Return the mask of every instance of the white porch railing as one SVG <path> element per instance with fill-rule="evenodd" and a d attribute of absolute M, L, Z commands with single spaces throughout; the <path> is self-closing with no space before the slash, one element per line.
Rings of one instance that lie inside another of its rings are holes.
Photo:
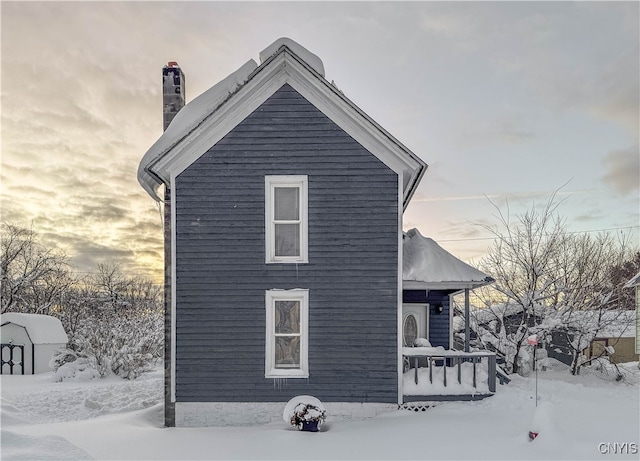
<path fill-rule="evenodd" d="M 495 393 L 496 387 L 496 355 L 491 352 L 464 352 L 445 349 L 441 347 L 404 347 L 403 352 L 404 371 L 403 380 L 403 393 L 405 401 L 426 400 L 467 400 L 484 397 Z"/>

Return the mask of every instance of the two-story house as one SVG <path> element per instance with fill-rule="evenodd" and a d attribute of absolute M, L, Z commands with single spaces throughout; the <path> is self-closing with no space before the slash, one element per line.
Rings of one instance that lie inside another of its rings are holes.
<path fill-rule="evenodd" d="M 408 368 L 403 356 L 403 329 L 419 330 L 406 316 L 419 317 L 423 334 L 428 337 L 428 325 L 441 336 L 436 345 L 450 347 L 449 293 L 485 283 L 486 275 L 478 271 L 458 286 L 439 285 L 438 298 L 428 298 L 429 283 L 417 281 L 403 301 L 403 213 L 428 165 L 368 116 L 325 77 L 322 60 L 295 42 L 283 37 L 261 52 L 259 65 L 252 60 L 181 109 L 184 102 L 184 75 L 174 62 L 164 68 L 165 132 L 143 157 L 138 172 L 139 182 L 150 195 L 165 204 L 166 306 L 166 425 L 210 425 L 269 421 L 281 417 L 284 402 L 297 395 L 311 394 L 325 402 L 330 414 L 364 415 L 397 408 L 403 401 L 403 376 Z"/>

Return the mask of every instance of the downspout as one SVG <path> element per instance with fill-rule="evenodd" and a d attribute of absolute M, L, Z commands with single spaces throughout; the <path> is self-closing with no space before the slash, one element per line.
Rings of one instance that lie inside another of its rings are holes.
<path fill-rule="evenodd" d="M 173 335 L 175 319 L 173 313 L 173 277 L 174 264 L 172 248 L 172 189 L 169 183 L 163 181 L 165 185 L 163 201 L 164 205 L 163 227 L 164 239 L 164 332 L 165 340 L 164 355 L 165 359 L 164 368 L 164 418 L 166 427 L 175 427 L 175 403 L 173 391 L 173 387 L 175 380 L 173 363 L 174 358 L 173 353 L 175 348 Z M 163 79 L 163 131 L 167 129 L 173 119 L 186 103 L 185 79 L 184 74 L 176 62 L 170 62 L 162 69 Z"/>
<path fill-rule="evenodd" d="M 398 173 L 398 184 L 397 188 L 398 192 L 397 202 L 398 224 L 397 232 L 398 236 L 397 287 L 397 320 L 396 330 L 397 350 L 397 401 L 398 405 L 402 405 L 404 401 L 403 381 L 402 330 L 402 314 L 403 292 L 403 211 L 403 186 L 402 176 Z"/>
<path fill-rule="evenodd" d="M 163 222 L 164 244 L 164 335 L 165 339 L 164 346 L 164 411 L 165 427 L 175 427 L 175 404 L 172 400 L 172 385 L 174 378 L 172 371 L 173 344 L 172 343 L 172 324 L 173 320 L 172 315 L 172 251 L 171 190 L 169 185 L 165 185 L 164 198 L 164 211 Z"/>

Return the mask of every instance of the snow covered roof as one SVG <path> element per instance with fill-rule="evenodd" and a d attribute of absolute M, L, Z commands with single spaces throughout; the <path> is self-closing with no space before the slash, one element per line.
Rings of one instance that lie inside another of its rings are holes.
<path fill-rule="evenodd" d="M 635 310 L 623 310 L 615 309 L 602 311 L 598 310 L 578 310 L 556 311 L 541 305 L 534 305 L 534 314 L 544 319 L 542 325 L 550 330 L 556 327 L 577 327 L 597 332 L 595 338 L 630 338 L 635 337 Z M 473 315 L 477 324 L 482 325 L 497 319 L 503 319 L 512 315 L 519 314 L 523 309 L 522 305 L 513 303 L 492 304 L 491 308 L 473 308 Z M 454 321 L 454 331 L 460 331 L 464 326 L 464 320 Z"/>
<path fill-rule="evenodd" d="M 640 272 L 637 274 L 630 280 L 625 284 L 624 288 L 629 288 L 633 287 L 638 286 L 640 285 Z"/>
<path fill-rule="evenodd" d="M 0 325 L 11 323 L 25 328 L 31 340 L 34 344 L 67 344 L 68 338 L 60 320 L 52 316 L 35 314 L 19 313 L 12 313 L 5 313 L 0 315 Z"/>
<path fill-rule="evenodd" d="M 602 313 L 601 320 L 601 327 L 596 336 L 598 338 L 631 338 L 635 337 L 636 330 L 635 326 L 636 314 L 635 310 L 609 310 Z"/>
<path fill-rule="evenodd" d="M 176 145 L 206 119 L 211 112 L 217 108 L 247 80 L 249 76 L 257 67 L 255 61 L 251 59 L 233 73 L 197 97 L 179 111 L 162 135 L 145 154 L 139 165 L 138 174 L 138 179 L 143 188 L 153 197 L 157 199 L 157 190 L 162 183 L 160 179 L 155 177 L 147 167 Z"/>
<path fill-rule="evenodd" d="M 405 288 L 417 287 L 451 289 L 473 288 L 490 283 L 494 280 L 483 272 L 460 260 L 445 250 L 432 239 L 422 236 L 416 228 L 407 231 L 403 239 L 403 279 Z"/>
<path fill-rule="evenodd" d="M 403 182 L 405 208 L 427 168 L 424 162 L 368 116 L 331 83 L 324 78 L 324 67 L 321 59 L 291 39 L 281 37 L 260 53 L 261 65 L 251 59 L 233 73 L 193 100 L 180 110 L 164 133 L 151 147 L 143 157 L 138 169 L 138 179 L 143 188 L 155 199 L 159 201 L 158 190 L 161 184 L 167 184 L 227 134 L 246 117 L 285 84 L 290 85 L 340 127 L 401 177 Z"/>
<path fill-rule="evenodd" d="M 496 319 L 503 319 L 510 316 L 520 314 L 524 309 L 521 304 L 513 303 L 495 303 L 497 304 L 492 304 L 490 308 L 478 307 L 472 308 L 473 316 L 478 324 L 482 325 Z M 542 318 L 545 314 L 545 307 L 539 304 L 533 305 L 531 310 L 535 316 Z"/>

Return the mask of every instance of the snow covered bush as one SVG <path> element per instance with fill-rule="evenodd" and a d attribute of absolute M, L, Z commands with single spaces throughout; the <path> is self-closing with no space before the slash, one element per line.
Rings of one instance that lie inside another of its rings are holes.
<path fill-rule="evenodd" d="M 295 408 L 290 420 L 290 424 L 298 429 L 302 429 L 303 423 L 316 422 L 318 423 L 318 427 L 326 420 L 326 410 L 322 409 L 315 405 L 300 403 Z"/>
<path fill-rule="evenodd" d="M 88 358 L 83 357 L 71 362 L 64 363 L 55 370 L 52 379 L 55 382 L 59 382 L 73 380 L 85 381 L 98 378 L 101 376 L 96 369 L 95 362 Z"/>
<path fill-rule="evenodd" d="M 293 397 L 286 405 L 283 414 L 283 419 L 292 426 L 300 430 L 304 429 L 306 424 L 313 423 L 317 424 L 315 431 L 319 429 L 326 419 L 326 410 L 320 401 L 316 397 L 305 395 Z"/>
<path fill-rule="evenodd" d="M 162 357 L 163 351 L 163 320 L 159 314 L 153 315 L 137 315 L 133 313 L 123 313 L 117 316 L 105 316 L 101 315 L 86 319 L 73 339 L 73 345 L 78 355 L 85 357 L 91 357 L 100 376 L 104 377 L 112 373 L 126 379 L 134 379 L 152 367 L 156 360 Z"/>
<path fill-rule="evenodd" d="M 81 358 L 86 360 L 87 365 L 93 367 L 101 378 L 112 374 L 127 379 L 134 379 L 150 369 L 164 354 L 164 324 L 161 289 L 147 280 L 135 278 L 131 279 L 124 276 L 116 265 L 100 265 L 97 273 L 76 286 L 74 291 L 70 292 L 57 312 L 69 336 L 68 349 L 56 356 L 53 365 L 54 370 Z"/>
<path fill-rule="evenodd" d="M 114 339 L 115 344 L 111 359 L 111 371 L 116 375 L 126 379 L 135 379 L 144 372 L 150 370 L 156 359 L 162 357 L 164 337 L 163 338 L 162 322 L 160 318 L 139 318 L 129 321 L 126 328 L 119 330 Z"/>

